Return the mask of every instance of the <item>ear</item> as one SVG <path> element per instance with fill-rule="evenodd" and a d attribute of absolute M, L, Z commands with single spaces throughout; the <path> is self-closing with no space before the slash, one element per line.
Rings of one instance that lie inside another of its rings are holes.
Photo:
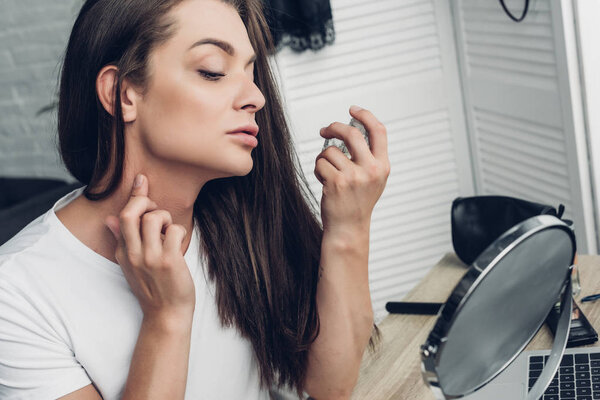
<path fill-rule="evenodd" d="M 117 67 L 113 65 L 107 65 L 102 68 L 98 74 L 96 82 L 96 91 L 103 107 L 109 114 L 114 116 L 115 109 L 114 105 L 115 99 L 116 83 L 118 71 Z M 139 96 L 134 87 L 125 79 L 122 82 L 120 90 L 120 99 L 123 118 L 125 123 L 135 121 L 137 114 L 137 104 Z"/>

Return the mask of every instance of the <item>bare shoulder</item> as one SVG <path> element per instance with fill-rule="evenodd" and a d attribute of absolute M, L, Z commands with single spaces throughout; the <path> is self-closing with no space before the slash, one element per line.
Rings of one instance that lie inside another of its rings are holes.
<path fill-rule="evenodd" d="M 59 400 L 102 400 L 101 396 L 92 384 L 90 384 L 69 394 L 65 396 L 59 398 Z"/>

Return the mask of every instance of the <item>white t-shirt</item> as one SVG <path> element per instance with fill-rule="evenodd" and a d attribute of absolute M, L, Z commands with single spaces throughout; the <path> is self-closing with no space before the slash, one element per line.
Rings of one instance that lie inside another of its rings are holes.
<path fill-rule="evenodd" d="M 18 399 L 54 399 L 68 394 L 93 382 L 105 400 L 119 399 L 125 386 L 143 315 L 142 311 L 119 266 L 90 249 L 75 237 L 58 219 L 55 212 L 82 193 L 83 187 L 64 196 L 47 212 L 36 219 L 0 248 L 0 398 L 5 400 Z M 203 260 L 199 255 L 199 234 L 196 227 L 189 246 L 184 256 L 195 284 L 196 297 L 185 399 L 219 400 L 254 399 L 269 399 L 269 391 L 260 389 L 257 364 L 250 342 L 240 336 L 236 328 L 225 328 L 220 324 L 214 299 L 214 285 L 205 277 Z"/>

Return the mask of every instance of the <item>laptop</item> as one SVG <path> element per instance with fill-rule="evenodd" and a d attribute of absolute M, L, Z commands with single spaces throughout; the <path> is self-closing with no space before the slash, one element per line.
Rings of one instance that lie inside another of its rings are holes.
<path fill-rule="evenodd" d="M 557 373 L 541 399 L 546 400 L 593 400 L 600 399 L 600 347 L 586 347 L 566 349 Z M 549 350 L 523 351 L 508 368 L 480 390 L 462 398 L 466 400 L 517 400 L 526 399 L 528 390 L 532 387 L 540 373 L 550 352 Z"/>

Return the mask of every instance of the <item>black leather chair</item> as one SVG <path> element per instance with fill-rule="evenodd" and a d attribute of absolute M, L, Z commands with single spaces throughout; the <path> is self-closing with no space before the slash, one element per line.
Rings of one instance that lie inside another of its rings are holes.
<path fill-rule="evenodd" d="M 37 178 L 0 178 L 0 245 L 2 245 L 32 221 L 50 209 L 57 200 L 66 194 L 83 185 L 79 182 L 69 183 L 61 180 Z"/>

